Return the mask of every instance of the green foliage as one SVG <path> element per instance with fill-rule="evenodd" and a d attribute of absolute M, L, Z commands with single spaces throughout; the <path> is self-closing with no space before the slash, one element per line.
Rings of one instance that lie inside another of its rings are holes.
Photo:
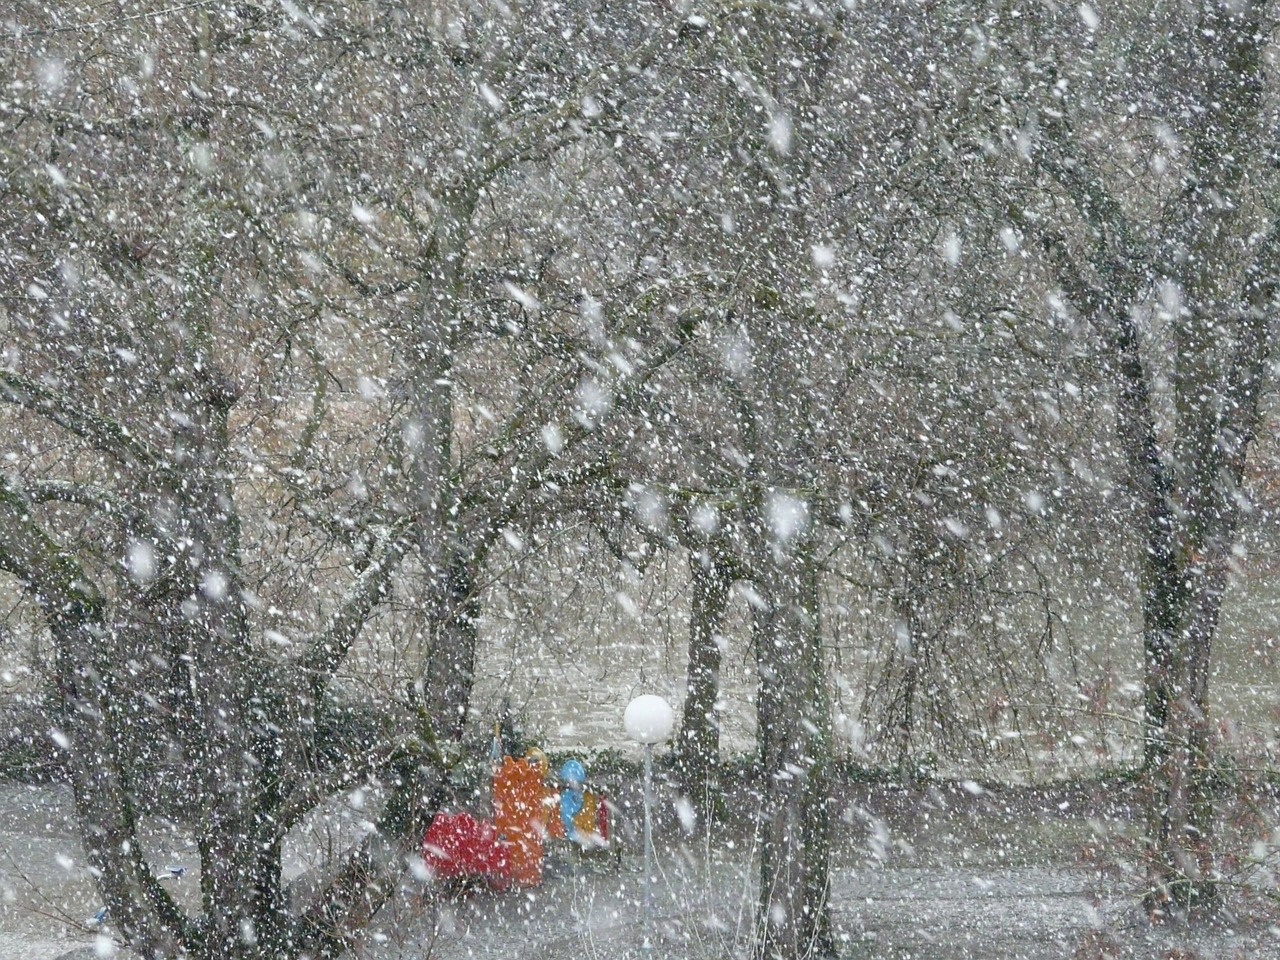
<path fill-rule="evenodd" d="M 556 773 L 564 762 L 570 759 L 576 759 L 582 762 L 587 770 L 589 780 L 593 781 L 603 777 L 621 779 L 638 778 L 642 775 L 643 765 L 641 761 L 628 758 L 619 748 L 608 747 L 549 752 L 552 774 Z"/>

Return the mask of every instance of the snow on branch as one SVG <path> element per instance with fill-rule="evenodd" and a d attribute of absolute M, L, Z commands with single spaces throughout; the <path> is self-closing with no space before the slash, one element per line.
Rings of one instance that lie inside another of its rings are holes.
<path fill-rule="evenodd" d="M 52 538 L 36 521 L 24 491 L 8 477 L 0 485 L 0 570 L 5 570 L 24 582 L 50 617 L 65 616 L 73 610 L 84 610 L 102 603 L 99 592 L 83 573 L 78 563 L 64 552 Z"/>
<path fill-rule="evenodd" d="M 130 461 L 155 469 L 162 466 L 161 460 L 146 442 L 132 434 L 126 426 L 85 408 L 65 395 L 61 394 L 34 380 L 8 370 L 0 370 L 0 399 L 15 404 L 40 415 L 89 442 L 93 447 L 125 461 Z"/>
<path fill-rule="evenodd" d="M 359 634 L 374 607 L 384 594 L 394 573 L 411 544 L 411 522 L 404 520 L 392 526 L 379 529 L 367 564 L 348 588 L 337 610 L 326 625 L 309 642 L 298 664 L 306 671 L 314 675 L 322 684 L 344 660 L 351 645 Z"/>
<path fill-rule="evenodd" d="M 101 511 L 109 516 L 117 518 L 129 528 L 146 531 L 151 538 L 157 542 L 168 539 L 145 513 L 137 509 L 132 505 L 117 498 L 112 491 L 93 485 L 57 480 L 26 481 L 24 491 L 32 503 L 69 503 Z"/>

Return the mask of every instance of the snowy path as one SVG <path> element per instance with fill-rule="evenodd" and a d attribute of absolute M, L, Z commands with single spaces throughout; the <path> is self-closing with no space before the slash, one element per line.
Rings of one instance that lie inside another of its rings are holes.
<path fill-rule="evenodd" d="M 1280 957 L 1280 938 L 1265 930 L 1249 936 L 1152 930 L 1130 922 L 1127 900 L 1109 897 L 1101 910 L 1082 873 L 1051 867 L 986 867 L 891 867 L 835 872 L 832 891 L 833 922 L 842 957 L 852 960 L 1052 960 L 1074 957 L 1092 931 L 1104 928 L 1119 937 L 1117 960 L 1150 960 L 1191 945 L 1201 960 L 1237 960 L 1241 957 Z M 359 951 L 360 960 L 537 960 L 693 960 L 745 956 L 754 888 L 744 864 L 720 861 L 708 867 L 681 858 L 664 860 L 661 882 L 656 886 L 652 949 L 644 949 L 647 932 L 641 877 L 633 863 L 618 872 L 562 868 L 538 890 L 524 894 L 469 893 L 433 907 L 420 905 L 404 914 L 380 917 L 379 942 Z"/>
<path fill-rule="evenodd" d="M 1020 960 L 1069 956 L 1087 931 L 1101 920 L 1082 875 L 1042 867 L 982 868 L 899 868 L 869 871 L 838 877 L 833 888 L 835 919 L 852 941 L 868 948 L 882 944 L 890 956 L 967 957 L 1016 957 Z"/>
<path fill-rule="evenodd" d="M 92 957 L 93 951 L 90 941 L 37 939 L 4 933 L 0 933 L 0 956 L 8 960 L 73 960 L 77 953 Z"/>

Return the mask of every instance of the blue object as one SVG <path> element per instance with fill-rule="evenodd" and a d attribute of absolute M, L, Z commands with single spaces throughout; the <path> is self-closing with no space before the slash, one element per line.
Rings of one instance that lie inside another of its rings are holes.
<path fill-rule="evenodd" d="M 584 807 L 584 791 L 580 781 L 578 782 L 570 782 L 569 786 L 560 793 L 560 811 L 566 838 L 575 842 L 579 841 L 576 824 L 574 818 Z"/>
<path fill-rule="evenodd" d="M 566 838 L 575 842 L 581 842 L 574 819 L 584 806 L 584 786 L 587 774 L 584 764 L 576 759 L 569 759 L 560 768 L 560 778 L 565 786 L 560 795 L 560 812 Z"/>

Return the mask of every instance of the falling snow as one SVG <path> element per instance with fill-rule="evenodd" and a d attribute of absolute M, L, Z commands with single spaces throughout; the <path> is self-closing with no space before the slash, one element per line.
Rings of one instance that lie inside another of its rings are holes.
<path fill-rule="evenodd" d="M 240 959 L 558 957 L 1236 957 L 1277 953 L 1276 682 L 1280 530 L 1275 389 L 1280 263 L 1277 9 L 1267 0 L 1160 4 L 754 4 L 209 2 L 12 0 L 0 20 L 0 958 Z"/>

